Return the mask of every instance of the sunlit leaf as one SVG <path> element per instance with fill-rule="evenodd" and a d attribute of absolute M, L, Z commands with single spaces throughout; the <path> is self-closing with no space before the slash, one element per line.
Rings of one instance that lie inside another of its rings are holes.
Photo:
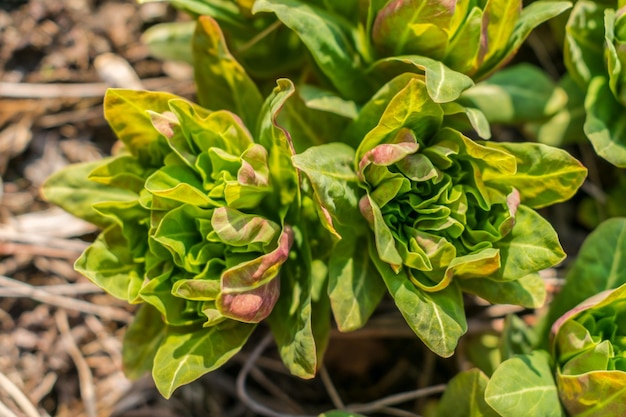
<path fill-rule="evenodd" d="M 189 383 L 219 367 L 239 351 L 254 329 L 256 325 L 227 321 L 212 327 L 206 328 L 193 328 L 185 327 L 177 328 L 171 327 L 167 329 L 162 343 L 158 349 L 154 358 L 153 377 L 157 388 L 164 397 L 169 398 L 176 388 Z"/>
<path fill-rule="evenodd" d="M 518 355 L 503 362 L 495 371 L 488 383 L 485 392 L 485 400 L 501 417 L 517 417 L 521 415 L 539 415 L 549 417 L 565 417 L 566 415 L 560 404 L 556 384 L 553 376 L 549 355 L 543 351 L 536 351 L 527 355 Z"/>

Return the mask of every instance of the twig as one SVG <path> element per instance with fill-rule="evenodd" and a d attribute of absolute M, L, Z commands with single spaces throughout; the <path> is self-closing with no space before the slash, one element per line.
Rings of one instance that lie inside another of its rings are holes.
<path fill-rule="evenodd" d="M 14 243 L 0 242 L 0 255 L 10 255 L 19 253 L 22 254 L 37 255 L 52 258 L 61 258 L 73 261 L 80 255 L 72 250 L 61 249 L 35 245 Z"/>
<path fill-rule="evenodd" d="M 21 390 L 8 378 L 2 373 L 0 373 L 0 386 L 15 402 L 21 409 L 27 417 L 39 417 L 40 415 L 36 408 Z"/>
<path fill-rule="evenodd" d="M 44 303 L 56 306 L 96 315 L 105 319 L 126 322 L 131 322 L 132 315 L 122 310 L 107 306 L 93 304 L 85 301 L 59 295 L 49 293 L 41 289 L 5 276 L 0 275 L 0 286 L 9 287 L 17 292 L 22 297 L 26 297 Z"/>
<path fill-rule="evenodd" d="M 268 333 L 252 352 L 238 375 L 236 383 L 238 397 L 243 402 L 254 412 L 269 417 L 316 417 L 314 416 L 304 416 L 281 413 L 275 411 L 255 401 L 248 393 L 246 389 L 246 382 L 248 375 L 254 366 L 256 361 L 267 347 L 268 347 L 272 339 L 272 335 Z"/>
<path fill-rule="evenodd" d="M 0 97 L 7 98 L 81 98 L 103 97 L 108 85 L 104 83 L 82 83 L 78 84 L 68 83 L 20 83 L 0 82 Z"/>
<path fill-rule="evenodd" d="M 42 235 L 37 235 L 30 233 L 23 233 L 7 230 L 0 229 L 0 240 L 10 242 L 19 243 L 23 243 L 42 246 L 50 248 L 62 249 L 66 251 L 70 251 L 80 255 L 91 243 L 74 239 L 65 239 Z"/>
<path fill-rule="evenodd" d="M 0 403 L 0 416 L 5 417 L 17 417 L 17 415 L 12 412 L 1 400 Z"/>
<path fill-rule="evenodd" d="M 86 413 L 88 417 L 97 417 L 95 398 L 95 390 L 92 373 L 86 361 L 75 342 L 71 334 L 67 317 L 65 310 L 61 309 L 55 313 L 55 320 L 65 346 L 76 367 L 78 374 L 81 395 L 85 408 Z"/>
<path fill-rule="evenodd" d="M 330 397 L 334 407 L 338 409 L 344 409 L 345 405 L 342 400 L 333 383 L 327 371 L 326 367 L 322 365 L 320 369 L 320 376 L 323 383 Z"/>
<path fill-rule="evenodd" d="M 369 403 L 361 404 L 354 404 L 348 405 L 345 409 L 350 412 L 360 413 L 375 412 L 385 407 L 394 405 L 419 398 L 443 392 L 446 387 L 446 383 L 419 389 L 407 392 L 392 395 Z"/>
<path fill-rule="evenodd" d="M 243 53 L 267 36 L 272 32 L 278 29 L 282 24 L 281 20 L 277 20 L 277 21 L 270 25 L 262 31 L 256 35 L 249 41 L 238 49 L 238 53 Z"/>
<path fill-rule="evenodd" d="M 69 284 L 47 285 L 38 286 L 37 288 L 50 294 L 68 296 L 73 296 L 89 294 L 100 294 L 105 292 L 101 288 L 91 283 L 78 283 L 76 284 Z M 12 290 L 12 288 L 0 287 L 0 297 L 17 297 L 24 292 Z"/>
<path fill-rule="evenodd" d="M 292 408 L 295 412 L 299 412 L 302 410 L 300 406 L 284 392 L 284 390 L 275 385 L 256 365 L 251 370 L 250 374 L 256 382 L 260 384 L 272 395 Z"/>
<path fill-rule="evenodd" d="M 105 83 L 20 83 L 0 82 L 0 98 L 33 98 L 40 99 L 51 98 L 55 99 L 70 98 L 98 98 L 103 97 L 106 91 L 110 86 Z M 173 91 L 182 85 L 190 84 L 188 81 L 177 81 L 167 77 L 157 77 L 148 79 L 142 80 L 144 87 L 149 90 L 154 89 Z"/>

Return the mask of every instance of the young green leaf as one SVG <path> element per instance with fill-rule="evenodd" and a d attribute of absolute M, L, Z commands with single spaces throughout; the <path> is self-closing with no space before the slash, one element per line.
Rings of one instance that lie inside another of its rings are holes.
<path fill-rule="evenodd" d="M 463 92 L 461 102 L 469 106 L 479 108 L 491 123 L 505 123 L 512 124 L 545 119 L 553 115 L 567 103 L 567 94 L 551 80 L 545 72 L 530 64 L 522 63 L 499 71 L 486 80 Z"/>
<path fill-rule="evenodd" d="M 312 325 L 311 262 L 308 244 L 301 230 L 294 228 L 298 257 L 286 263 L 281 272 L 281 295 L 268 319 L 273 334 L 277 344 L 281 358 L 292 374 L 304 378 L 313 378 L 316 373 L 320 358 L 317 357 L 317 347 Z"/>
<path fill-rule="evenodd" d="M 550 223 L 533 210 L 521 204 L 517 211 L 515 225 L 509 234 L 493 245 L 500 250 L 502 261 L 502 267 L 491 278 L 508 281 L 519 279 L 529 274 L 554 266 L 564 259 L 565 255 L 555 232 Z"/>
<path fill-rule="evenodd" d="M 453 354 L 459 339 L 467 331 L 467 325 L 460 288 L 454 283 L 441 291 L 431 293 L 425 292 L 418 288 L 406 277 L 404 272 L 395 274 L 389 265 L 380 260 L 374 247 L 370 243 L 369 248 L 370 255 L 383 279 L 398 308 L 408 324 L 420 339 L 435 353 L 443 357 L 449 357 Z"/>
<path fill-rule="evenodd" d="M 266 12 L 274 12 L 279 20 L 294 31 L 308 48 L 319 68 L 330 80 L 343 97 L 351 100 L 364 101 L 371 92 L 371 85 L 362 72 L 363 64 L 362 59 L 356 52 L 353 32 L 357 30 L 351 23 L 340 16 L 299 0 L 256 0 L 253 9 L 253 13 Z"/>
<path fill-rule="evenodd" d="M 518 417 L 522 415 L 533 415 L 549 417 L 567 417 L 560 403 L 556 384 L 552 372 L 552 367 L 549 353 L 539 350 L 526 355 L 518 355 L 503 362 L 495 371 L 488 383 L 485 392 L 485 400 L 501 417 Z"/>
<path fill-rule="evenodd" d="M 368 70 L 368 72 L 375 73 L 381 72 L 387 74 L 394 74 L 405 72 L 411 72 L 424 73 L 428 93 L 434 102 L 439 103 L 445 103 L 454 101 L 466 90 L 474 85 L 472 79 L 462 73 L 452 70 L 441 62 L 435 60 L 424 56 L 414 55 L 400 55 L 381 59 L 375 62 Z"/>
<path fill-rule="evenodd" d="M 137 199 L 137 194 L 131 190 L 111 187 L 107 185 L 88 180 L 90 173 L 106 164 L 113 159 L 105 159 L 101 161 L 94 161 L 71 165 L 60 170 L 48 177 L 42 187 L 43 197 L 48 201 L 61 207 L 66 211 L 77 217 L 104 228 L 111 224 L 112 220 L 93 209 L 93 204 L 105 201 L 131 201 Z"/>
<path fill-rule="evenodd" d="M 222 365 L 239 351 L 256 326 L 229 320 L 208 328 L 171 327 L 166 330 L 165 336 L 154 357 L 153 376 L 157 389 L 166 398 L 170 398 L 175 389 L 191 382 Z"/>
<path fill-rule="evenodd" d="M 513 304 L 523 306 L 529 308 L 539 308 L 544 304 L 547 294 L 543 278 L 538 274 L 533 273 L 516 280 L 510 281 L 502 281 L 488 278 L 477 278 L 463 279 L 458 281 L 463 291 L 474 294 L 494 304 Z"/>
<path fill-rule="evenodd" d="M 371 262 L 367 252 L 363 250 L 361 244 L 366 238 L 345 232 L 342 239 L 335 244 L 329 260 L 329 277 L 328 290 L 333 314 L 339 330 L 344 332 L 356 330 L 364 326 L 384 295 L 385 286 L 383 281 Z"/>
<path fill-rule="evenodd" d="M 122 362 L 125 375 L 131 379 L 138 379 L 148 372 L 152 370 L 155 355 L 161 344 L 167 332 L 168 327 L 162 320 L 160 312 L 156 309 L 148 304 L 143 304 L 138 309 L 134 319 L 125 332 L 122 347 Z"/>
<path fill-rule="evenodd" d="M 624 108 L 614 97 L 610 89 L 608 77 L 599 76 L 591 79 L 585 101 L 585 107 L 587 115 L 584 125 L 584 131 L 591 142 L 597 154 L 611 163 L 619 167 L 626 167 L 626 119 L 623 118 Z"/>
<path fill-rule="evenodd" d="M 605 290 L 614 289 L 626 283 L 626 230 L 626 218 L 615 218 L 606 221 L 599 225 L 588 237 L 583 244 L 571 269 L 567 274 L 565 284 L 551 304 L 548 315 L 546 333 L 549 329 L 549 326 L 564 314 L 586 299 Z"/>
<path fill-rule="evenodd" d="M 277 202 L 281 205 L 277 210 L 283 217 L 291 202 L 299 200 L 299 175 L 291 160 L 295 152 L 289 133 L 277 123 L 278 114 L 295 90 L 293 83 L 287 79 L 279 79 L 272 93 L 266 100 L 261 111 L 257 127 L 257 141 L 269 152 L 269 169 L 271 176 L 281 183 L 273 187 L 278 195 Z"/>
<path fill-rule="evenodd" d="M 168 101 L 179 98 L 171 93 L 142 91 L 119 89 L 107 89 L 104 100 L 104 116 L 118 138 L 125 146 L 132 155 L 138 158 L 141 164 L 147 167 L 161 165 L 164 157 L 168 151 L 168 147 L 163 136 L 156 132 L 153 123 L 150 112 L 157 113 L 162 113 L 170 110 Z"/>
<path fill-rule="evenodd" d="M 203 16 L 198 19 L 193 41 L 195 79 L 198 89 L 198 100 L 201 105 L 213 110 L 230 110 L 239 115 L 247 126 L 254 126 L 258 118 L 263 101 L 262 97 L 255 83 L 230 53 L 223 35 L 217 22 L 209 16 Z"/>
<path fill-rule="evenodd" d="M 135 301 L 143 281 L 144 268 L 142 264 L 135 261 L 131 248 L 129 248 L 127 239 L 123 236 L 122 229 L 119 225 L 112 225 L 103 231 L 93 243 L 83 253 L 77 260 L 74 267 L 79 272 L 87 277 L 98 286 L 117 298 L 131 302 Z"/>
<path fill-rule="evenodd" d="M 357 185 L 358 179 L 353 167 L 354 157 L 354 150 L 348 146 L 340 143 L 333 143 L 310 148 L 303 152 L 292 157 L 293 164 L 309 178 L 315 198 L 324 219 L 321 223 L 327 227 L 332 234 L 339 237 L 337 227 L 350 225 L 351 233 L 358 233 L 358 229 L 365 225 L 360 223 L 358 204 L 361 192 Z"/>
<path fill-rule="evenodd" d="M 450 380 L 443 395 L 439 401 L 437 409 L 436 417 L 500 417 L 485 401 L 484 396 L 485 391 L 489 379 L 483 372 L 477 369 L 472 369 L 460 373 Z"/>
<path fill-rule="evenodd" d="M 530 142 L 518 143 L 498 143 L 486 142 L 485 146 L 505 150 L 516 157 L 517 164 L 517 171 L 514 175 L 498 177 L 487 180 L 490 182 L 511 185 L 520 192 L 521 203 L 532 208 L 541 208 L 570 199 L 581 186 L 587 175 L 587 170 L 583 165 L 564 150 L 549 146 Z"/>

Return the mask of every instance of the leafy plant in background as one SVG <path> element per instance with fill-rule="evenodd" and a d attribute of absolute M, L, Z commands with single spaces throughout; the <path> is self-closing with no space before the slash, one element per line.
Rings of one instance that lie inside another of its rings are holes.
<path fill-rule="evenodd" d="M 458 374 L 450 383 L 437 411 L 437 416 L 515 416 L 529 414 L 547 416 L 622 416 L 626 402 L 626 376 L 624 347 L 626 303 L 626 270 L 623 266 L 626 261 L 623 250 L 626 246 L 626 218 L 615 218 L 602 223 L 586 240 L 574 264 L 566 276 L 566 283 L 544 319 L 531 329 L 519 318 L 509 317 L 498 347 L 499 359 L 492 368 L 474 369 Z M 549 338 L 545 337 L 546 332 L 551 333 Z"/>
<path fill-rule="evenodd" d="M 565 27 L 565 42 L 564 46 L 565 64 L 573 83 L 568 83 L 568 89 L 573 97 L 581 94 L 575 90 L 581 90 L 584 95 L 584 132 L 591 142 L 597 154 L 618 167 L 626 167 L 626 138 L 624 134 L 624 121 L 622 116 L 626 105 L 623 86 L 625 57 L 624 44 L 626 40 L 626 21 L 624 15 L 624 4 L 614 1 L 605 2 L 584 0 L 576 2 Z"/>
<path fill-rule="evenodd" d="M 193 24 L 161 26 L 145 36 L 155 52 L 193 62 L 198 104 L 167 93 L 109 90 L 105 98 L 105 116 L 122 145 L 110 159 L 66 168 L 46 181 L 44 196 L 72 213 L 102 227 L 103 231 L 76 263 L 77 269 L 114 296 L 141 305 L 125 339 L 124 366 L 131 377 L 151 370 L 159 390 L 167 397 L 177 388 L 225 364 L 246 342 L 258 323 L 268 323 L 282 359 L 293 375 L 312 378 L 322 362 L 333 318 L 340 332 L 362 328 L 387 292 L 417 336 L 437 355 L 450 357 L 467 329 L 463 293 L 474 294 L 490 302 L 540 307 L 546 292 L 538 271 L 558 264 L 565 256 L 553 227 L 535 211 L 570 198 L 582 184 L 587 170 L 564 150 L 537 143 L 484 141 L 491 136 L 489 123 L 541 122 L 569 105 L 564 92 L 539 69 L 524 64 L 498 71 L 509 61 L 533 28 L 570 7 L 568 2 L 536 1 L 522 9 L 520 1 L 456 2 L 407 0 L 334 2 L 318 0 L 195 1 L 179 0 L 171 2 L 197 18 Z M 554 380 L 555 363 L 569 372 L 569 359 L 559 356 L 567 347 L 548 353 L 539 336 L 550 324 L 573 307 L 566 296 L 555 304 L 543 328 L 530 331 L 520 319 L 509 318 L 503 339 L 501 359 L 491 370 L 463 372 L 451 382 L 438 413 L 455 416 L 446 406 L 464 401 L 469 415 L 516 415 L 497 396 L 516 398 L 516 388 L 501 381 L 530 364 L 540 370 L 521 384 L 540 393 L 545 385 L 550 403 L 547 416 L 561 409 Z M 581 301 L 605 288 L 595 290 L 572 298 Z M 588 327 L 592 337 L 603 326 Z M 469 398 L 467 388 L 482 394 Z M 623 347 L 613 338 L 614 352 Z M 594 322 L 581 313 L 583 323 Z M 601 316 L 611 315 L 602 305 Z"/>

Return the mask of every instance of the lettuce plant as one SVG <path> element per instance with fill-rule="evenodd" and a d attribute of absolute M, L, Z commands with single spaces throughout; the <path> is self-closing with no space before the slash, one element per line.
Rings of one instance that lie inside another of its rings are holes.
<path fill-rule="evenodd" d="M 355 151 L 339 152 L 335 144 L 312 147 L 296 159 L 296 165 L 308 174 L 318 193 L 318 199 L 342 228 L 350 220 L 350 235 L 360 230 L 369 242 L 370 257 L 403 315 L 416 333 L 432 350 L 443 356 L 450 356 L 466 327 L 461 291 L 467 291 L 495 303 L 521 304 L 530 307 L 541 305 L 545 293 L 538 271 L 560 262 L 564 256 L 554 229 L 532 209 L 542 207 L 570 198 L 586 175 L 586 169 L 564 151 L 539 144 L 476 142 L 446 124 L 444 107 L 430 99 L 425 82 L 417 75 L 405 74 L 391 81 L 364 106 L 358 118 L 348 130 L 346 141 L 360 143 Z M 338 195 L 351 195 L 350 187 L 359 189 L 351 204 L 356 204 L 366 226 L 341 214 L 336 208 Z M 298 162 L 305 157 L 309 160 L 329 160 L 324 176 Z M 333 173 L 333 166 L 342 168 L 351 154 L 355 173 L 348 184 L 343 168 Z M 343 191 L 329 196 L 330 184 Z M 335 251 L 330 260 L 350 255 Z M 331 268 L 331 283 L 336 272 Z"/>
<path fill-rule="evenodd" d="M 570 416 L 618 416 L 626 414 L 626 285 L 617 289 L 598 294 L 562 316 L 553 326 L 553 354 L 557 365 L 556 380 L 561 401 Z"/>
<path fill-rule="evenodd" d="M 76 269 L 117 298 L 144 305 L 128 331 L 125 364 L 132 375 L 152 368 L 158 388 L 168 396 L 177 385 L 185 383 L 222 364 L 243 345 L 257 323 L 267 318 L 273 310 L 279 297 L 282 270 L 295 241 L 294 230 L 287 221 L 292 205 L 300 204 L 297 172 L 290 162 L 291 149 L 287 135 L 273 121 L 291 87 L 290 81 L 282 80 L 261 111 L 255 138 L 237 115 L 225 110 L 210 111 L 172 94 L 109 89 L 105 98 L 105 116 L 123 145 L 115 156 L 95 163 L 71 166 L 50 178 L 44 188 L 47 198 L 75 214 L 104 227 L 103 231 L 76 262 Z M 200 363 L 190 364 L 199 355 Z"/>
<path fill-rule="evenodd" d="M 597 154 L 617 166 L 626 167 L 626 138 L 624 134 L 624 122 L 623 115 L 626 107 L 626 97 L 623 82 L 625 73 L 626 53 L 624 46 L 626 39 L 626 9 L 621 2 L 597 2 L 585 0 L 576 2 L 567 24 L 564 50 L 565 54 L 565 63 L 569 74 L 581 90 L 586 92 L 584 106 L 586 113 L 584 124 L 584 132 L 591 142 Z"/>

